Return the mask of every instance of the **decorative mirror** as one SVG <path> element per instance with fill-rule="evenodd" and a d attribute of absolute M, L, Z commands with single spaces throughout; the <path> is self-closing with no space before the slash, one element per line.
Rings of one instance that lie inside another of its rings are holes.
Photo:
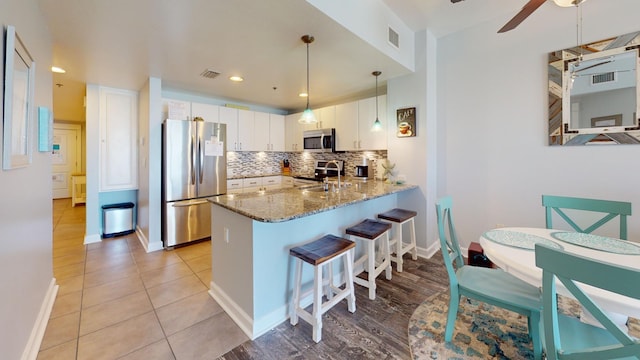
<path fill-rule="evenodd" d="M 640 62 L 640 31 L 616 37 L 549 53 L 549 145 L 635 144 L 640 144 L 640 122 L 638 118 L 640 103 L 640 94 L 637 90 L 639 81 L 638 66 Z"/>
<path fill-rule="evenodd" d="M 31 161 L 31 142 L 30 138 L 33 108 L 33 100 L 35 69 L 35 63 L 13 26 L 7 26 L 5 35 L 4 104 L 3 129 L 3 169 L 10 169 L 27 166 Z"/>

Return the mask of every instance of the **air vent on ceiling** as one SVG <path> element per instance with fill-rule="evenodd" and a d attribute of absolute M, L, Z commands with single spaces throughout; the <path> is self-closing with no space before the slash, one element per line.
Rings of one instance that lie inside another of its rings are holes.
<path fill-rule="evenodd" d="M 388 27 L 388 42 L 397 48 L 399 48 L 399 35 L 395 30 L 390 27 Z"/>
<path fill-rule="evenodd" d="M 200 75 L 203 77 L 209 78 L 212 79 L 220 75 L 220 73 L 209 69 L 205 69 Z"/>
<path fill-rule="evenodd" d="M 612 82 L 616 81 L 615 76 L 616 72 L 608 72 L 606 73 L 595 74 L 593 75 L 592 76 L 591 84 L 596 84 Z"/>

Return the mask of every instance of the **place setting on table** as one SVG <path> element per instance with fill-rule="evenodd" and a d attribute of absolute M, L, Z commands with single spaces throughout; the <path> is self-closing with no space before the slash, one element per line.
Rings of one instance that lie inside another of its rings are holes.
<path fill-rule="evenodd" d="M 616 238 L 580 232 L 541 228 L 497 228 L 483 233 L 479 240 L 486 256 L 497 266 L 519 278 L 535 286 L 542 286 L 542 270 L 536 266 L 535 255 L 535 245 L 539 244 L 597 260 L 640 270 L 640 244 Z M 617 323 L 624 328 L 628 326 L 628 331 L 640 338 L 640 301 L 585 285 L 585 291 L 615 318 Z M 581 310 L 579 314 L 581 320 L 592 325 L 596 324 L 589 314 Z M 568 295 L 566 290 L 559 286 L 559 294 Z"/>

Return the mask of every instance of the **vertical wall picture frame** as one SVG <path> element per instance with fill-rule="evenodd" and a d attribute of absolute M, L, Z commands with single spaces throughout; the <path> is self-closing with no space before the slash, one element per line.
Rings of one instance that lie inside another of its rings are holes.
<path fill-rule="evenodd" d="M 35 81 L 35 61 L 18 35 L 14 26 L 8 25 L 5 30 L 5 52 L 3 115 L 3 157 L 2 166 L 4 170 L 8 170 L 27 166 L 31 163 L 32 153 L 32 132 L 33 104 Z"/>
<path fill-rule="evenodd" d="M 416 107 L 410 107 L 408 108 L 403 108 L 397 109 L 397 126 L 396 131 L 397 137 L 403 138 L 404 137 L 415 137 L 417 132 L 416 125 Z"/>

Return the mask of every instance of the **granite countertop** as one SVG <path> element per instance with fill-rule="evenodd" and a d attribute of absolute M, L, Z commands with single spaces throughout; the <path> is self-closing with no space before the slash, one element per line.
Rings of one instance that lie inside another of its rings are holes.
<path fill-rule="evenodd" d="M 354 181 L 337 192 L 315 191 L 322 185 L 315 185 L 239 194 L 232 194 L 222 195 L 210 198 L 210 202 L 240 214 L 261 222 L 282 222 L 311 215 L 341 207 L 416 188 L 416 185 L 404 184 L 400 185 L 394 184 L 388 184 L 378 180 L 371 180 L 366 182 Z"/>

